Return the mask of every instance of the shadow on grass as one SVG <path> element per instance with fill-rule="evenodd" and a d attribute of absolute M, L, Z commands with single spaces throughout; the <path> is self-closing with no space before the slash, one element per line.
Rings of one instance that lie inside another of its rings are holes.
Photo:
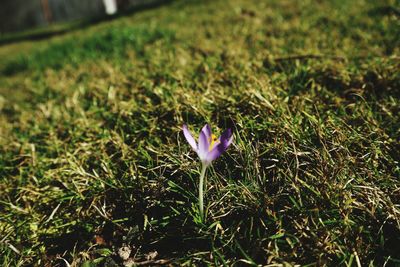
<path fill-rule="evenodd" d="M 34 31 L 30 31 L 18 33 L 11 33 L 6 35 L 0 39 L 0 46 L 3 45 L 20 42 L 27 41 L 37 41 L 64 34 L 85 28 L 104 22 L 110 21 L 121 17 L 128 16 L 138 13 L 145 10 L 154 9 L 164 5 L 170 4 L 174 0 L 157 0 L 133 6 L 114 15 L 109 16 L 105 15 L 84 19 L 76 23 L 71 24 L 71 26 L 61 29 L 52 29 L 47 28 L 39 29 Z"/>
<path fill-rule="evenodd" d="M 45 235 L 40 238 L 43 243 L 46 244 L 47 252 L 48 255 L 55 255 L 64 253 L 66 251 L 71 251 L 77 248 L 82 248 L 85 243 L 90 240 L 91 236 L 88 230 L 81 226 L 76 226 L 69 230 L 69 232 L 63 233 L 57 236 L 51 235 Z"/>

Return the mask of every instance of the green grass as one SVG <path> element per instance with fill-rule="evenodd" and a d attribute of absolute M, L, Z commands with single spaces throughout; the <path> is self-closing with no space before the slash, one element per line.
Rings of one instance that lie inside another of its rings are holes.
<path fill-rule="evenodd" d="M 48 68 L 59 70 L 64 66 L 68 64 L 75 67 L 85 61 L 101 59 L 111 60 L 110 59 L 122 61 L 127 54 L 126 50 L 133 49 L 139 56 L 143 54 L 144 46 L 161 39 L 166 43 L 173 38 L 173 33 L 166 30 L 149 29 L 141 25 L 137 27 L 122 27 L 107 29 L 99 33 L 95 33 L 90 36 L 81 39 L 71 38 L 67 39 L 62 42 L 53 44 L 41 51 L 36 51 L 31 54 L 26 55 L 22 55 L 7 62 L 3 70 L 3 74 L 9 75 L 24 71 L 31 70 L 42 71 Z"/>
<path fill-rule="evenodd" d="M 45 40 L 22 42 L 0 46 L 0 255 L 2 266 L 64 266 L 66 260 L 73 266 L 122 266 L 124 262 L 117 252 L 122 248 L 131 250 L 129 262 L 144 263 L 155 250 L 158 254 L 149 264 L 201 265 L 301 265 L 394 266 L 400 264 L 400 71 L 400 26 L 399 7 L 395 1 L 267 1 L 245 0 L 177 1 L 171 4 L 87 27 Z M 207 172 L 205 201 L 207 216 L 205 223 L 200 221 L 197 200 L 199 162 L 182 135 L 181 126 L 185 123 L 196 133 L 207 121 L 221 131 L 230 126 L 235 134 L 234 144 Z"/>

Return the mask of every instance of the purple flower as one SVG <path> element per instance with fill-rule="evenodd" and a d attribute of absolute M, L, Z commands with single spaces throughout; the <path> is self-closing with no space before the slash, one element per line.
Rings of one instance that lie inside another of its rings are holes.
<path fill-rule="evenodd" d="M 231 129 L 227 129 L 227 130 L 223 132 L 220 138 L 216 138 L 212 133 L 211 127 L 207 123 L 202 129 L 199 136 L 198 143 L 197 143 L 188 129 L 186 125 L 183 125 L 183 132 L 186 139 L 195 152 L 197 153 L 201 161 L 204 166 L 208 166 L 211 162 L 219 157 L 223 152 L 227 150 L 228 146 L 232 143 L 233 137 Z"/>
<path fill-rule="evenodd" d="M 193 149 L 198 155 L 202 163 L 199 182 L 199 211 L 201 220 L 205 219 L 204 208 L 204 202 L 203 200 L 204 196 L 203 192 L 204 184 L 204 179 L 207 167 L 211 164 L 211 162 L 220 156 L 223 152 L 227 150 L 228 146 L 232 143 L 233 137 L 231 129 L 227 129 L 221 136 L 220 138 L 216 138 L 212 133 L 211 127 L 207 123 L 202 129 L 200 133 L 198 143 L 197 143 L 188 129 L 186 125 L 183 125 L 183 130 L 185 137 L 190 145 Z"/>

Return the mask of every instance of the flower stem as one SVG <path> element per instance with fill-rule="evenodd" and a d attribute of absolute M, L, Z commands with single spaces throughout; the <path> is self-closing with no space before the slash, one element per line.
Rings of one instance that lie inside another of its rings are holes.
<path fill-rule="evenodd" d="M 201 175 L 200 173 L 199 191 L 199 202 L 200 216 L 203 221 L 204 219 L 204 210 L 203 195 L 204 179 L 207 166 L 206 164 L 202 164 Z"/>

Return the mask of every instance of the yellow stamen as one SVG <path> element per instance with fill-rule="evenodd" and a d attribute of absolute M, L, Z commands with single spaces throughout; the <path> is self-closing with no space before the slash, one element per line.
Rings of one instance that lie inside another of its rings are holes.
<path fill-rule="evenodd" d="M 219 144 L 220 141 L 218 139 L 213 133 L 212 136 L 211 136 L 209 141 L 210 145 L 209 147 L 209 151 L 211 151 L 215 145 Z"/>

